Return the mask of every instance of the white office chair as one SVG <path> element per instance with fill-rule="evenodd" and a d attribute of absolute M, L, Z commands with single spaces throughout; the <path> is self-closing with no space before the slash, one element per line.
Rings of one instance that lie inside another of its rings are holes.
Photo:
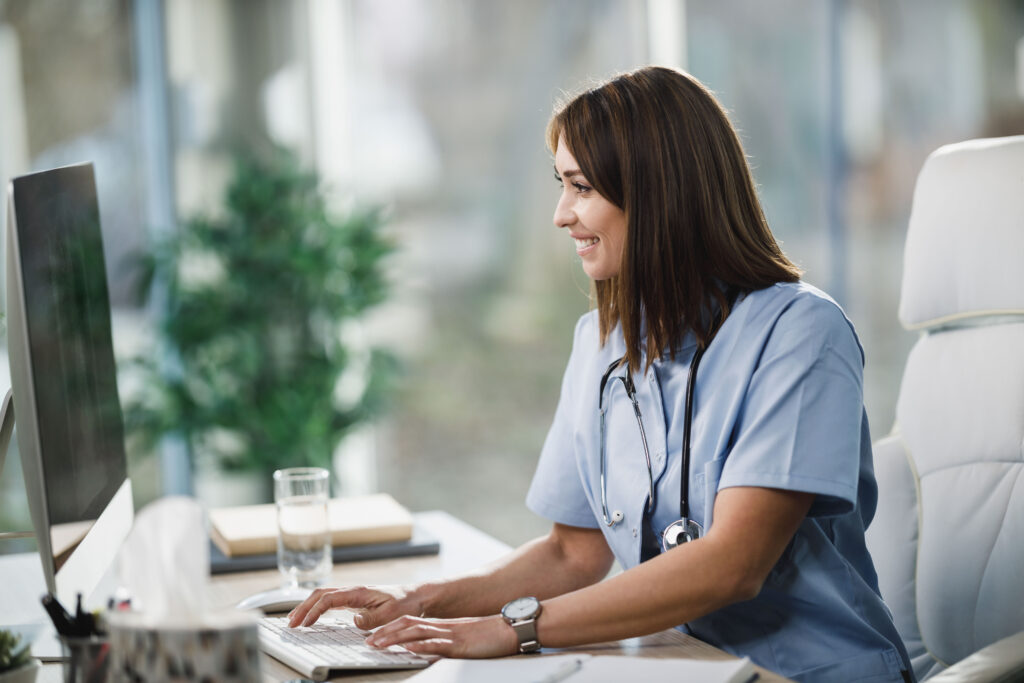
<path fill-rule="evenodd" d="M 903 376 L 893 432 L 875 445 L 874 456 L 879 489 L 878 510 L 867 541 L 878 571 L 880 587 L 907 646 L 918 678 L 935 682 L 1024 680 L 1024 136 L 969 141 L 940 148 L 927 159 L 917 181 L 906 245 L 899 317 L 905 328 L 922 332 L 910 353 Z"/>

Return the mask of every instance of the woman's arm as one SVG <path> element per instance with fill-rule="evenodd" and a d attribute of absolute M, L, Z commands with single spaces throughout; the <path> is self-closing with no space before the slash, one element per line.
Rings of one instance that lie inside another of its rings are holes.
<path fill-rule="evenodd" d="M 434 584 L 425 584 L 418 589 L 428 616 L 445 617 L 476 616 L 495 614 L 510 600 L 527 595 L 532 595 L 542 600 L 564 594 L 598 582 L 607 575 L 614 558 L 600 530 L 555 524 L 549 534 L 524 544 L 507 556 L 473 574 Z"/>
<path fill-rule="evenodd" d="M 529 542 L 487 567 L 462 577 L 408 587 L 359 587 L 340 589 L 320 589 L 290 614 L 291 626 L 312 624 L 328 609 L 347 608 L 363 610 L 357 618 L 357 626 L 370 630 L 404 615 L 447 618 L 495 614 L 509 600 L 526 595 L 547 599 L 590 585 L 604 578 L 612 564 L 613 556 L 600 530 L 556 524 L 547 535 Z"/>
<path fill-rule="evenodd" d="M 698 618 L 727 605 L 755 597 L 810 508 L 814 494 L 764 488 L 738 487 L 721 490 L 715 499 L 714 524 L 705 537 L 683 545 L 601 583 L 582 588 L 544 601 L 537 625 L 539 642 L 548 647 L 561 647 L 633 637 L 655 632 Z M 403 617 L 379 629 L 367 642 L 380 647 L 400 643 L 416 652 L 462 657 L 497 656 L 516 652 L 516 640 L 511 628 L 497 615 L 480 619 L 435 620 Z"/>
<path fill-rule="evenodd" d="M 652 633 L 690 621 L 728 605 L 755 597 L 809 510 L 814 494 L 763 488 L 737 487 L 720 490 L 714 508 L 714 524 L 705 537 L 678 547 L 596 586 L 586 588 L 546 601 L 538 623 L 538 637 L 545 646 L 562 647 L 584 643 L 614 640 Z"/>

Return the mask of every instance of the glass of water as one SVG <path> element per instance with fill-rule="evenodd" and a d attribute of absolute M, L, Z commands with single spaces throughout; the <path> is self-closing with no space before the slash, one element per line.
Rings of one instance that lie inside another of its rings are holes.
<path fill-rule="evenodd" d="M 332 566 L 330 530 L 328 520 L 329 472 L 322 468 L 305 467 L 276 470 L 273 475 L 278 527 L 278 567 L 289 586 L 314 587 L 323 584 L 329 576 Z"/>

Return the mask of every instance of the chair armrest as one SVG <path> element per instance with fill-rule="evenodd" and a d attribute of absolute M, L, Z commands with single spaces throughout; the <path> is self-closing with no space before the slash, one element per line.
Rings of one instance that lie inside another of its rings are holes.
<path fill-rule="evenodd" d="M 1005 638 L 978 651 L 928 679 L 928 683 L 1000 683 L 1021 680 L 1024 676 L 1024 630 L 1012 636 Z"/>

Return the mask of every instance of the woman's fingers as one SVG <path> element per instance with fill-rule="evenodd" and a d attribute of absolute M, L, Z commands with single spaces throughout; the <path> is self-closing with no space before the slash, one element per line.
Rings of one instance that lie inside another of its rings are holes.
<path fill-rule="evenodd" d="M 516 647 L 515 634 L 500 617 L 449 619 L 428 619 L 404 616 L 380 628 L 366 640 L 369 645 L 382 648 L 394 645 L 399 645 L 417 653 L 455 657 L 490 657 L 514 654 Z"/>
<path fill-rule="evenodd" d="M 406 615 L 398 618 L 381 627 L 366 639 L 367 644 L 376 647 L 384 647 L 424 638 L 441 636 L 445 631 L 439 627 L 431 620 Z"/>
<path fill-rule="evenodd" d="M 372 608 L 376 603 L 377 591 L 372 591 L 365 587 L 338 589 L 316 589 L 308 599 L 294 609 L 289 615 L 289 626 L 294 627 L 299 625 L 308 626 L 316 622 L 322 614 L 332 609 L 349 608 Z"/>
<path fill-rule="evenodd" d="M 455 619 L 430 619 L 412 615 L 408 612 L 410 600 L 405 592 L 397 587 L 371 588 L 362 586 L 342 589 L 318 589 L 289 615 L 289 626 L 314 624 L 327 610 L 343 608 L 363 610 L 356 618 L 356 625 L 365 629 L 371 629 L 384 622 L 366 641 L 371 646 L 383 648 L 398 644 L 416 653 L 454 657 L 489 657 L 513 654 L 516 648 L 515 634 L 499 616 Z"/>
<path fill-rule="evenodd" d="M 316 622 L 321 615 L 330 610 L 347 608 L 364 609 L 371 608 L 379 604 L 383 600 L 392 597 L 364 587 L 354 587 L 356 588 L 339 589 L 324 595 L 315 603 L 302 621 L 302 625 L 308 626 Z"/>
<path fill-rule="evenodd" d="M 371 630 L 390 622 L 405 615 L 420 615 L 422 607 L 414 600 L 410 599 L 409 593 L 404 587 L 392 586 L 370 587 L 360 589 L 365 592 L 358 598 L 354 597 L 353 600 L 362 598 L 360 604 L 351 606 L 360 608 L 354 620 L 357 627 L 366 630 Z"/>
<path fill-rule="evenodd" d="M 308 598 L 298 605 L 288 614 L 289 626 L 293 627 L 299 624 L 308 612 L 312 605 L 316 603 L 322 595 L 334 589 L 326 588 L 318 588 L 313 591 Z"/>
<path fill-rule="evenodd" d="M 445 657 L 455 657 L 457 654 L 454 641 L 446 638 L 431 638 L 428 639 L 405 643 L 403 646 L 410 651 L 423 655 L 437 655 Z"/>
<path fill-rule="evenodd" d="M 364 630 L 372 630 L 384 624 L 386 624 L 406 614 L 397 600 L 390 600 L 373 607 L 366 608 L 357 614 L 354 618 L 354 622 L 357 627 Z"/>

